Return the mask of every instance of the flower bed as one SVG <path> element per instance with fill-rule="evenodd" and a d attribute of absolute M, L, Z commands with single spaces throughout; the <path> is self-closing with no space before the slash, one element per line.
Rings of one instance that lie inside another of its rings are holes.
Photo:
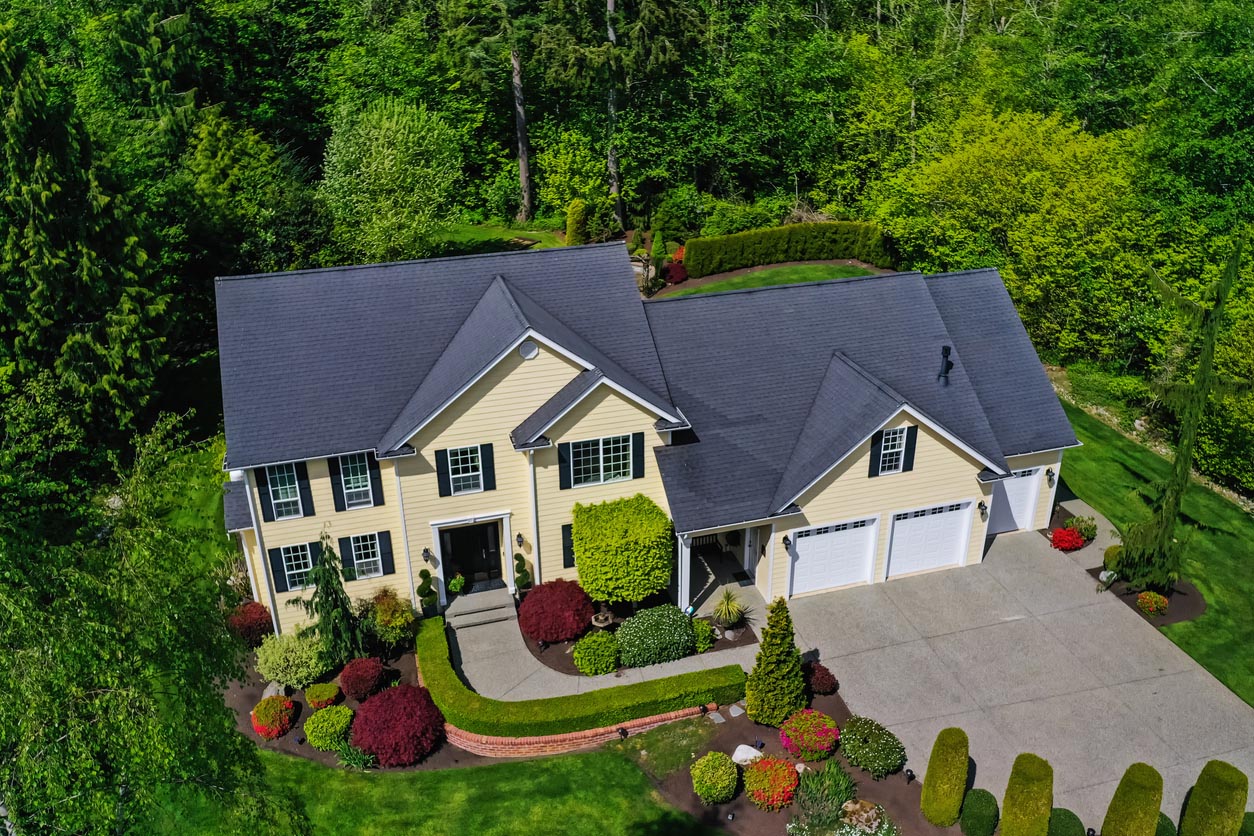
<path fill-rule="evenodd" d="M 763 810 L 778 810 L 792 803 L 799 781 L 799 775 L 792 763 L 781 758 L 767 756 L 754 761 L 744 768 L 744 783 L 746 794 L 755 806 Z"/>
<path fill-rule="evenodd" d="M 807 708 L 797 711 L 788 718 L 780 729 L 780 742 L 792 756 L 804 761 L 816 761 L 825 759 L 832 754 L 840 738 L 840 731 L 835 722 L 831 717 L 816 710 Z"/>

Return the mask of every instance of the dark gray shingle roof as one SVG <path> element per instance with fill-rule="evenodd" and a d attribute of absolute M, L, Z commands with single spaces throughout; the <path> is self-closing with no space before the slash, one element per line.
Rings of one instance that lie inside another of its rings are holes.
<path fill-rule="evenodd" d="M 223 492 L 225 527 L 228 532 L 238 531 L 253 528 L 252 517 L 250 511 L 247 483 L 241 480 L 227 482 L 223 486 Z"/>

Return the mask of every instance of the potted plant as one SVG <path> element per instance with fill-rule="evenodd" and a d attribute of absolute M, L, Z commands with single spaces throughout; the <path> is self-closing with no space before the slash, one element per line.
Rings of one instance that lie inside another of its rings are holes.
<path fill-rule="evenodd" d="M 457 594 L 461 593 L 465 586 L 466 580 L 464 576 L 459 572 L 451 579 L 447 582 L 447 588 L 450 593 Z"/>
<path fill-rule="evenodd" d="M 741 601 L 738 595 L 730 588 L 724 588 L 713 610 L 713 616 L 715 621 L 724 632 L 728 639 L 734 641 L 738 639 L 742 633 L 748 616 L 748 610 Z"/>

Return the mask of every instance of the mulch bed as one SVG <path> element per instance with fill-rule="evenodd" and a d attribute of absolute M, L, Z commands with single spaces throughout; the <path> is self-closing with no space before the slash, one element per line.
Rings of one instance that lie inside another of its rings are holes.
<path fill-rule="evenodd" d="M 1160 627 L 1193 620 L 1201 616 L 1206 610 L 1205 599 L 1195 585 L 1185 580 L 1177 581 L 1174 590 L 1166 596 L 1169 602 L 1168 610 L 1165 614 L 1153 617 L 1147 616 L 1137 607 L 1136 598 L 1140 590 L 1131 590 L 1125 581 L 1116 580 L 1108 590 L 1146 621 L 1156 627 Z M 1086 571 L 1096 580 L 1101 571 L 1102 567 L 1095 567 Z"/>
<path fill-rule="evenodd" d="M 685 288 L 698 287 L 768 269 L 786 266 L 814 265 L 855 266 L 868 270 L 873 274 L 885 274 L 893 272 L 871 264 L 851 259 L 835 259 L 833 260 L 803 261 L 792 261 L 739 269 L 688 280 L 675 285 L 668 285 L 649 298 L 663 298 Z"/>

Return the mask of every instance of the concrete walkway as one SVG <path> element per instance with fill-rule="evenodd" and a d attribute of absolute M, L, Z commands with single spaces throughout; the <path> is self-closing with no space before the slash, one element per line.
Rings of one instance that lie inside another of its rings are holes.
<path fill-rule="evenodd" d="M 1183 798 L 1207 760 L 1219 757 L 1254 777 L 1254 710 L 1224 687 L 1182 650 L 1109 593 L 1100 593 L 1084 568 L 1099 564 L 1112 527 L 1101 519 L 1098 541 L 1069 556 L 1053 550 L 1039 532 L 1004 534 L 994 540 L 983 564 L 794 600 L 790 605 L 802 650 L 815 648 L 840 681 L 842 695 L 851 709 L 887 724 L 905 742 L 911 767 L 922 777 L 935 735 L 946 726 L 960 726 L 968 733 L 977 770 L 975 784 L 1003 797 L 1012 761 L 1019 752 L 1034 752 L 1052 763 L 1055 776 L 1055 806 L 1071 809 L 1090 827 L 1099 828 L 1119 778 L 1132 762 L 1145 761 L 1164 774 L 1164 812 L 1177 819 Z M 1084 511 L 1087 505 L 1068 503 L 1069 510 Z"/>

